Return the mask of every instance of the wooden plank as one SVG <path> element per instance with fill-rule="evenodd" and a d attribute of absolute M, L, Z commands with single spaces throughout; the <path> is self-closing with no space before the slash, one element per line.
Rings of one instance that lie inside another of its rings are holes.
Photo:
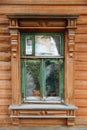
<path fill-rule="evenodd" d="M 77 79 L 82 80 L 87 80 L 87 71 L 75 71 L 74 78 L 75 79 L 76 79 L 79 80 Z"/>
<path fill-rule="evenodd" d="M 87 43 L 82 43 L 84 42 L 80 43 L 76 43 L 75 46 L 75 51 L 78 52 L 87 52 Z"/>
<path fill-rule="evenodd" d="M 11 125 L 11 118 L 10 120 L 9 116 L 4 116 L 0 117 L 0 126 L 6 126 Z"/>
<path fill-rule="evenodd" d="M 0 34 L 9 34 L 9 30 L 8 27 L 2 27 L 1 25 L 0 30 Z"/>
<path fill-rule="evenodd" d="M 87 99 L 75 99 L 75 105 L 78 107 L 84 107 L 85 108 L 86 107 L 87 109 Z"/>
<path fill-rule="evenodd" d="M 74 66 L 74 70 L 77 71 L 87 71 L 87 62 L 82 62 L 79 61 L 75 62 Z"/>
<path fill-rule="evenodd" d="M 0 99 L 0 103 L 2 106 L 5 105 L 10 105 L 11 103 L 11 99 Z"/>
<path fill-rule="evenodd" d="M 9 62 L 4 62 L 0 61 L 0 70 L 7 70 L 5 71 L 11 70 L 11 63 Z"/>
<path fill-rule="evenodd" d="M 4 79 L 9 80 L 11 79 L 11 71 L 0 71 L 0 79 L 4 80 L 2 79 L 6 80 Z"/>
<path fill-rule="evenodd" d="M 0 53 L 0 61 L 10 61 L 11 59 L 11 54 L 10 53 L 6 53 L 2 52 L 4 53 Z"/>
<path fill-rule="evenodd" d="M 85 15 L 80 15 L 78 19 L 77 20 L 77 25 L 81 25 L 79 26 L 83 25 L 87 25 L 87 14 Z"/>
<path fill-rule="evenodd" d="M 87 80 L 75 80 L 75 83 L 73 83 L 77 86 L 82 86 L 80 85 L 84 86 L 87 86 Z"/>
<path fill-rule="evenodd" d="M 78 116 L 80 117 L 76 117 L 75 121 L 76 125 L 87 125 L 87 117 L 85 116 Z"/>
<path fill-rule="evenodd" d="M 83 90 L 87 90 L 87 85 L 75 85 L 74 88 L 76 89 Z"/>
<path fill-rule="evenodd" d="M 76 112 L 76 116 L 87 116 L 87 109 L 85 108 L 79 108 Z"/>
<path fill-rule="evenodd" d="M 3 115 L 9 115 L 9 110 L 7 106 L 3 107 L 5 106 L 0 106 L 0 116 Z"/>
<path fill-rule="evenodd" d="M 12 95 L 10 90 L 0 90 L 0 99 L 11 99 L 11 95 Z"/>
<path fill-rule="evenodd" d="M 76 99 L 87 99 L 87 89 L 85 90 L 80 90 L 76 89 L 74 92 L 74 95 Z"/>
<path fill-rule="evenodd" d="M 36 120 L 38 119 L 32 119 L 34 120 L 28 119 L 29 120 L 25 119 L 22 119 L 21 122 L 22 127 L 23 125 L 30 126 L 31 125 L 36 126 L 40 125 L 38 126 L 42 125 L 46 126 L 44 125 L 56 125 L 61 124 L 59 125 L 66 124 L 66 119 L 40 119 Z"/>
<path fill-rule="evenodd" d="M 79 52 L 75 52 L 75 60 L 78 61 L 82 62 L 80 61 L 84 62 L 85 61 L 86 63 L 87 59 L 87 52 L 82 52 L 84 53 Z"/>
<path fill-rule="evenodd" d="M 87 25 L 83 24 L 85 25 L 78 25 L 77 29 L 76 30 L 76 34 L 87 34 Z"/>
<path fill-rule="evenodd" d="M 6 88 L 10 86 L 11 86 L 11 81 L 9 80 L 0 80 L 0 87 L 3 86 L 1 87 L 5 86 Z"/>
<path fill-rule="evenodd" d="M 58 0 L 49 0 L 51 1 L 47 0 L 39 0 L 41 1 L 35 0 L 36 1 L 28 0 L 10 0 L 12 1 L 8 0 L 2 0 L 4 1 L 0 1 L 0 4 L 6 4 L 4 5 L 11 4 L 18 4 L 16 5 L 21 4 L 35 4 L 33 5 L 37 4 L 35 5 L 40 4 L 42 4 L 51 5 L 49 4 L 54 5 L 58 5 L 56 4 L 61 5 L 63 4 L 64 5 L 70 4 L 69 5 L 71 4 L 72 5 L 80 4 L 78 5 L 82 4 L 80 5 L 84 4 L 85 6 L 87 3 L 86 1 L 81 0 L 77 1 L 79 0 L 68 1 L 70 0 L 60 0 L 62 1 Z"/>
<path fill-rule="evenodd" d="M 0 35 L 0 42 L 7 41 L 5 42 L 10 42 L 10 36 Z"/>
<path fill-rule="evenodd" d="M 8 24 L 9 26 L 9 19 L 7 18 L 2 18 L 0 14 L 0 24 Z M 6 16 L 5 14 L 4 16 Z"/>
<path fill-rule="evenodd" d="M 9 52 L 11 49 L 11 45 L 9 44 L 0 44 L 0 52 Z"/>
<path fill-rule="evenodd" d="M 14 5 L 9 6 L 11 5 L 7 5 L 3 6 L 5 5 L 0 5 L 0 13 L 2 13 L 9 14 L 7 13 L 11 14 L 9 13 L 15 13 L 16 15 L 16 13 L 20 14 L 18 13 L 25 14 L 23 13 L 28 14 L 72 14 L 73 11 L 73 14 L 87 14 L 86 11 L 87 13 L 87 6 L 66 6 L 62 5 L 64 6 L 58 6 L 56 4 L 54 9 L 53 6 L 44 6 L 46 5 L 40 6 L 36 6 L 30 5 L 32 6 L 26 5 L 26 7 L 25 9 L 25 5 L 20 5 L 22 6 L 18 5 L 20 6 Z"/>
<path fill-rule="evenodd" d="M 77 34 L 75 38 L 75 42 L 79 42 L 78 43 L 82 42 L 83 43 L 87 43 L 87 34 Z"/>

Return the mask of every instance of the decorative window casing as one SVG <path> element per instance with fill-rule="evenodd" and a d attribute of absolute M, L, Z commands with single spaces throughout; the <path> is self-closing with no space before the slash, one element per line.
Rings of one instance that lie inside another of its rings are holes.
<path fill-rule="evenodd" d="M 23 86 L 21 87 L 25 81 L 23 82 L 24 78 L 21 83 L 21 77 L 24 75 L 25 71 L 21 71 L 21 65 L 25 65 L 29 66 L 30 61 L 32 65 L 32 58 L 35 58 L 35 45 L 33 41 L 31 43 L 31 38 L 29 34 L 27 38 L 26 36 L 25 49 L 25 55 L 20 55 L 22 50 L 20 47 L 21 42 L 20 41 L 21 33 L 24 32 L 29 32 L 33 33 L 37 32 L 39 33 L 44 32 L 46 33 L 51 32 L 50 35 L 55 32 L 55 34 L 59 32 L 63 32 L 65 37 L 65 44 L 65 53 L 63 57 L 59 56 L 60 58 L 61 59 L 56 58 L 58 60 L 62 59 L 63 62 L 64 60 L 64 70 L 65 68 L 64 75 L 64 92 L 63 97 L 64 95 L 64 101 L 69 103 L 74 104 L 74 99 L 73 94 L 74 96 L 73 77 L 73 72 L 74 74 L 73 65 L 74 65 L 73 61 L 75 44 L 75 31 L 77 27 L 76 26 L 76 21 L 78 17 L 78 15 L 23 15 L 19 15 L 13 14 L 15 15 L 7 15 L 10 19 L 10 28 L 9 26 L 10 31 L 11 41 L 11 55 L 12 83 L 12 105 L 10 106 L 12 123 L 19 124 L 21 118 L 23 121 L 23 119 L 48 118 L 52 119 L 53 118 L 63 119 L 67 119 L 67 124 L 69 125 L 73 125 L 74 123 L 75 113 L 76 107 L 65 103 L 61 104 L 54 104 L 55 108 L 50 104 L 42 104 L 40 108 L 39 104 L 40 105 L 39 103 L 35 104 L 24 104 L 24 100 L 26 102 L 28 98 Z M 39 56 L 38 65 L 40 60 L 41 60 L 40 66 L 45 66 L 45 61 L 42 55 L 40 58 Z M 42 97 L 43 100 L 44 94 L 45 89 L 41 90 L 41 88 L 39 93 Z M 27 59 L 31 57 L 31 60 L 25 64 L 25 62 L 21 59 L 25 59 L 23 58 Z M 55 117 L 55 113 L 56 109 L 60 113 L 61 110 L 63 112 L 61 116 L 57 113 Z M 28 114 L 30 113 L 34 113 L 36 111 L 40 113 L 36 115 Z M 52 63 L 56 63 L 59 64 L 59 62 L 57 63 L 56 60 L 51 59 Z M 40 79 L 43 81 L 41 83 L 43 87 L 44 81 L 43 83 L 44 79 Z M 51 116 L 49 116 L 49 112 L 53 112 Z M 21 90 L 23 94 L 23 99 L 22 97 Z M 21 64 L 19 63 L 24 62 Z M 60 51 L 59 54 L 61 54 Z M 54 57 L 51 58 L 55 58 L 55 56 Z M 26 113 L 25 115 L 23 114 Z"/>

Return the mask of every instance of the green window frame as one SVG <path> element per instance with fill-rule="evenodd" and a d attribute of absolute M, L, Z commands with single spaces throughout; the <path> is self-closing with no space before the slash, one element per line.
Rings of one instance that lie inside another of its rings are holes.
<path fill-rule="evenodd" d="M 20 56 L 21 62 L 21 80 L 22 96 L 23 102 L 44 102 L 42 101 L 47 102 L 58 102 L 58 101 L 60 102 L 64 97 L 64 33 L 37 33 L 25 32 L 21 32 L 20 35 L 20 44 L 21 52 Z M 59 50 L 60 55 L 58 56 L 49 56 L 51 55 L 46 56 L 40 55 L 42 56 L 36 56 L 35 53 L 35 36 L 43 36 L 41 35 L 46 36 L 56 36 L 60 38 L 60 44 L 61 42 Z M 50 62 L 50 65 L 54 65 L 58 66 L 58 94 L 55 94 L 57 95 L 53 97 L 55 98 L 48 98 L 48 96 L 46 94 L 46 66 L 47 62 Z M 40 86 L 40 91 L 39 96 L 36 96 L 32 98 L 31 96 L 27 98 L 26 94 L 27 92 L 26 87 L 27 89 L 26 80 L 26 76 L 27 78 L 26 73 L 27 73 L 26 70 L 26 66 L 28 66 L 27 69 L 31 68 L 32 74 L 34 70 L 34 76 L 36 79 L 35 74 L 36 71 L 37 73 L 37 68 L 36 70 L 35 65 L 38 69 Z M 29 39 L 29 46 L 26 45 L 26 41 L 28 41 Z M 33 70 L 32 68 L 33 66 Z"/>

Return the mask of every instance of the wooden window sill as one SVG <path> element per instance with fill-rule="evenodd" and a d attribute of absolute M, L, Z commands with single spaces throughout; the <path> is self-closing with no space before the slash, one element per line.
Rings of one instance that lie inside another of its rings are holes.
<path fill-rule="evenodd" d="M 26 120 L 43 119 L 66 119 L 67 121 L 67 125 L 74 125 L 75 115 L 75 111 L 77 108 L 76 106 L 69 104 L 23 104 L 19 105 L 10 105 L 9 109 L 10 109 L 11 114 L 10 115 L 11 120 L 12 118 L 12 123 L 18 125 L 20 121 L 21 120 L 28 119 Z"/>

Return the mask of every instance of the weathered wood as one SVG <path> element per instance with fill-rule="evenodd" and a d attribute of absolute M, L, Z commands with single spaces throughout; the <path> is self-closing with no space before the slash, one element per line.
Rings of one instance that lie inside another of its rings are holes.
<path fill-rule="evenodd" d="M 1 60 L 0 65 L 0 72 L 2 70 L 6 70 L 7 71 L 11 70 L 11 63 L 9 62 L 2 62 Z"/>
<path fill-rule="evenodd" d="M 80 15 L 80 16 L 77 21 L 77 24 L 81 26 L 82 25 L 87 25 L 87 14 L 85 15 Z"/>
<path fill-rule="evenodd" d="M 79 52 L 76 52 L 75 55 L 75 60 L 81 62 L 86 62 L 87 60 L 87 52 L 81 52 L 83 53 Z"/>
<path fill-rule="evenodd" d="M 2 106 L 11 104 L 11 99 L 6 99 L 2 98 L 4 99 L 0 99 L 0 103 Z"/>
<path fill-rule="evenodd" d="M 82 42 L 80 43 L 76 43 L 75 47 L 75 51 L 78 52 L 87 52 L 87 43 Z"/>
<path fill-rule="evenodd" d="M 0 52 L 10 52 L 11 46 L 10 44 L 0 44 Z"/>
<path fill-rule="evenodd" d="M 45 125 L 43 126 L 48 125 L 49 126 L 50 125 L 54 125 L 52 124 L 56 125 L 61 124 L 59 125 L 66 124 L 66 119 L 61 120 L 63 119 L 37 119 L 39 120 L 36 119 L 32 120 L 30 119 L 26 120 L 28 119 L 24 119 L 22 120 L 21 121 L 21 125 L 24 126 L 24 125 L 29 126 L 33 126 L 31 125 L 36 126 L 40 125 L 38 126 Z"/>
<path fill-rule="evenodd" d="M 2 79 L 6 80 L 10 80 L 11 78 L 11 72 L 9 71 L 0 71 L 0 79 L 4 80 Z"/>
<path fill-rule="evenodd" d="M 87 116 L 87 109 L 85 108 L 79 108 L 79 109 L 76 113 L 77 116 L 83 116 L 83 117 Z"/>
<path fill-rule="evenodd" d="M 75 90 L 75 95 L 74 95 L 76 99 L 87 99 L 87 90 L 77 90 L 79 89 Z M 86 89 L 87 89 L 87 88 L 86 87 Z"/>
<path fill-rule="evenodd" d="M 72 14 L 72 10 L 73 12 L 73 14 L 87 14 L 86 11 L 87 13 L 87 7 L 85 6 L 75 6 L 75 8 L 72 6 L 56 6 L 56 4 L 54 9 L 53 6 L 44 6 L 46 5 L 40 6 L 34 6 L 30 5 L 32 6 L 26 5 L 26 9 L 24 5 L 19 6 L 13 5 L 9 6 L 11 5 L 5 5 L 5 8 L 4 5 L 0 5 L 0 13 L 5 13 L 9 14 L 7 13 L 11 14 L 9 13 L 18 14 L 18 13 L 25 14 L 23 13 L 30 14 L 38 14 L 39 11 L 39 14 Z"/>
<path fill-rule="evenodd" d="M 78 27 L 76 31 L 77 34 L 87 34 L 87 25 L 83 24 L 85 25 L 78 25 Z"/>
<path fill-rule="evenodd" d="M 6 53 L 2 52 L 1 54 L 0 52 L 0 61 L 10 61 L 11 57 L 11 54 L 10 53 Z"/>
<path fill-rule="evenodd" d="M 0 1 L 0 126 L 10 125 L 11 121 L 9 117 L 9 112 L 8 107 L 11 103 L 12 97 L 11 99 L 12 89 L 11 73 L 12 69 L 11 68 L 11 49 L 10 43 L 9 24 L 9 20 L 6 15 L 7 14 L 11 13 L 12 14 L 20 14 L 18 13 L 25 14 L 39 14 L 50 14 L 80 14 L 80 16 L 77 21 L 77 26 L 75 44 L 75 49 L 73 53 L 75 54 L 74 61 L 73 65 L 71 61 L 68 56 L 69 52 L 68 51 L 67 40 L 65 38 L 65 63 L 66 61 L 65 70 L 65 74 L 66 72 L 65 79 L 65 97 L 67 97 L 67 94 L 70 99 L 73 98 L 75 102 L 74 102 L 78 107 L 76 120 L 76 124 L 85 125 L 87 125 L 87 1 L 85 0 L 58 0 L 43 0 L 37 1 L 39 0 L 34 1 L 30 0 L 4 0 Z M 54 125 L 62 124 L 66 124 L 66 120 L 54 119 L 45 119 L 25 120 L 26 119 L 22 120 L 21 121 L 22 126 L 37 125 L 49 125 L 56 124 Z M 73 83 L 74 93 L 72 91 L 70 88 L 72 85 L 72 79 L 73 79 Z M 14 72 L 17 71 L 17 65 L 15 61 L 16 67 L 14 64 Z M 74 80 L 73 76 L 71 76 L 72 70 L 74 71 Z M 28 26 L 27 22 L 26 24 L 25 22 L 25 26 Z M 74 68 L 70 70 L 70 66 L 72 67 Z M 75 95 L 71 97 L 72 93 Z M 66 87 L 69 86 L 69 89 Z M 19 67 L 20 69 L 20 65 L 18 65 Z M 67 76 L 69 77 L 67 80 Z M 19 83 L 16 84 L 20 85 Z M 20 78 L 19 81 L 20 83 Z M 69 90 L 68 92 L 66 91 Z"/>
<path fill-rule="evenodd" d="M 75 42 L 84 43 L 86 43 L 87 41 L 87 34 L 77 34 L 75 40 Z"/>
<path fill-rule="evenodd" d="M 75 71 L 74 77 L 75 75 L 74 79 L 76 79 L 79 80 L 77 79 L 82 80 L 87 80 L 87 71 Z"/>
<path fill-rule="evenodd" d="M 75 123 L 76 121 L 76 125 L 87 125 L 87 117 L 85 116 L 79 116 L 77 117 Z"/>
<path fill-rule="evenodd" d="M 81 107 L 87 108 L 87 99 L 75 99 L 75 102 L 76 106 Z"/>
<path fill-rule="evenodd" d="M 43 4 L 50 5 L 58 5 L 56 4 L 60 5 L 64 4 L 62 5 L 73 4 L 71 5 L 75 4 L 73 5 L 80 4 L 78 5 L 82 4 L 81 5 L 85 4 L 83 5 L 87 4 L 87 2 L 86 2 L 82 0 L 78 0 L 80 1 L 76 0 L 71 1 L 65 0 L 60 0 L 62 1 L 58 0 L 57 1 L 55 0 L 56 1 L 52 0 L 48 1 L 50 0 L 39 0 L 41 1 L 35 0 L 37 1 L 25 0 L 26 1 L 22 0 L 18 0 L 14 1 L 16 0 L 10 0 L 12 1 L 8 0 L 4 1 L 6 0 L 4 0 L 0 2 L 0 4 L 14 4 L 18 5 L 25 4 L 25 5 L 28 4 L 32 4 L 36 5 L 34 4 L 38 5 L 39 3 L 39 5 Z"/>

